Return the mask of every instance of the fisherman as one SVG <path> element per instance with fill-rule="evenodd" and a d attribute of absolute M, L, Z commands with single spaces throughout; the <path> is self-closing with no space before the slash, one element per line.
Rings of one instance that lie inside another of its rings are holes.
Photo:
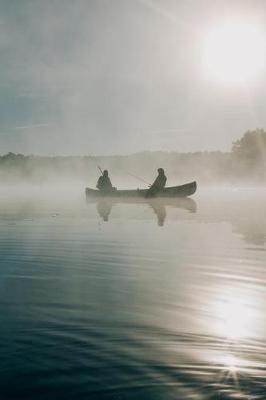
<path fill-rule="evenodd" d="M 101 191 L 110 191 L 114 189 L 112 185 L 111 181 L 108 175 L 108 171 L 106 170 L 104 170 L 102 174 L 99 178 L 97 182 L 97 183 L 96 187 Z"/>
<path fill-rule="evenodd" d="M 158 171 L 158 175 L 153 183 L 148 190 L 147 195 L 147 197 L 152 197 L 159 193 L 165 186 L 166 185 L 167 177 L 165 176 L 163 168 L 159 168 Z"/>

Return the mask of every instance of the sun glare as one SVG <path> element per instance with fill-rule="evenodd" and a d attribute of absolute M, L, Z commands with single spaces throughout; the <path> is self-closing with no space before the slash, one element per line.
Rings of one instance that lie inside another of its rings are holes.
<path fill-rule="evenodd" d="M 215 314 L 218 318 L 215 328 L 218 334 L 223 336 L 230 340 L 235 340 L 252 336 L 253 330 L 256 326 L 255 321 L 254 311 L 251 305 L 251 299 L 247 298 L 243 298 L 238 292 L 234 292 L 230 294 L 226 294 L 224 299 L 222 299 L 212 306 L 214 306 Z"/>
<path fill-rule="evenodd" d="M 238 83 L 246 83 L 257 78 L 264 65 L 265 59 L 265 43 L 266 45 L 265 35 L 262 28 L 258 26 L 255 22 L 237 21 L 228 21 L 209 28 L 204 39 L 203 50 L 203 68 L 208 77 L 218 82 L 231 84 Z"/>

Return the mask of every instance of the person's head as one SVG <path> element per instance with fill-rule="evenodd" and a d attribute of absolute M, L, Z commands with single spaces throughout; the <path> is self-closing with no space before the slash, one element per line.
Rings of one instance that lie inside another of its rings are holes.
<path fill-rule="evenodd" d="M 103 172 L 103 176 L 107 177 L 108 175 L 108 170 L 104 170 Z"/>
<path fill-rule="evenodd" d="M 158 174 L 160 175 L 164 175 L 164 169 L 162 168 L 158 168 Z"/>

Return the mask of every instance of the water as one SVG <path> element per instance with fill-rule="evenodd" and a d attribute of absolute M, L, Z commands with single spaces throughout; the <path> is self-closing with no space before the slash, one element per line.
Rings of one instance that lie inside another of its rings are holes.
<path fill-rule="evenodd" d="M 262 190 L 201 190 L 194 201 L 137 203 L 86 203 L 82 195 L 59 191 L 36 190 L 23 195 L 9 189 L 1 195 L 0 210 L 0 306 L 1 318 L 0 341 L 0 399 L 153 399 L 266 399 L 266 304 L 265 299 L 266 265 L 266 193 Z"/>

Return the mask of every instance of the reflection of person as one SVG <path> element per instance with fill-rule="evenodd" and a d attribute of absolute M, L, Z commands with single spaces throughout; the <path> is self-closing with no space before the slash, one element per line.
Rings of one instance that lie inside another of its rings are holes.
<path fill-rule="evenodd" d="M 150 202 L 149 203 L 149 204 L 153 210 L 157 217 L 158 221 L 157 220 L 158 226 L 163 226 L 166 216 L 166 208 L 164 204 L 155 200 Z"/>
<path fill-rule="evenodd" d="M 107 222 L 109 218 L 110 213 L 112 208 L 112 202 L 104 200 L 99 200 L 97 204 L 97 210 L 99 215 L 103 220 L 103 221 Z"/>
<path fill-rule="evenodd" d="M 155 195 L 160 192 L 165 186 L 166 185 L 167 177 L 165 176 L 163 168 L 159 168 L 158 171 L 158 175 L 153 183 L 148 190 L 147 195 L 147 197 L 157 196 Z"/>
<path fill-rule="evenodd" d="M 106 170 L 104 170 L 102 175 L 98 179 L 96 187 L 101 191 L 109 191 L 113 189 L 111 181 L 108 175 L 108 171 Z"/>

